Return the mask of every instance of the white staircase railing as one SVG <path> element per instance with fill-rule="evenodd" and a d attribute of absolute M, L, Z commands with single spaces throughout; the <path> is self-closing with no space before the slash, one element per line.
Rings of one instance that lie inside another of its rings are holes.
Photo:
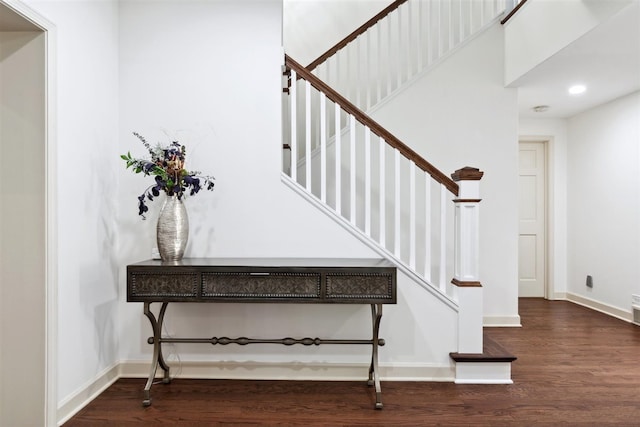
<path fill-rule="evenodd" d="M 397 0 L 384 10 L 311 63 L 306 68 L 362 110 L 366 111 L 395 92 L 406 83 L 447 56 L 481 30 L 496 21 L 512 4 L 514 0 Z"/>
<path fill-rule="evenodd" d="M 285 145 L 290 148 L 290 156 L 283 158 L 283 179 L 293 188 L 398 267 L 426 289 L 459 312 L 458 331 L 458 353 L 482 353 L 482 290 L 478 275 L 478 230 L 479 180 L 483 174 L 476 169 L 462 168 L 449 178 L 343 97 L 292 59 L 285 56 L 285 72 L 288 82 L 283 109 Z"/>

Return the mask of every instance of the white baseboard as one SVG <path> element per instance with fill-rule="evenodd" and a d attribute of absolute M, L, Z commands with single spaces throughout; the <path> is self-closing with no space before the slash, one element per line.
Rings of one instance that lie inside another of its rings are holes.
<path fill-rule="evenodd" d="M 552 297 L 549 298 L 549 300 L 567 300 L 567 293 L 565 292 L 555 292 Z"/>
<path fill-rule="evenodd" d="M 364 363 L 327 363 L 273 362 L 195 361 L 170 363 L 170 376 L 182 378 L 256 380 L 349 381 L 367 380 L 369 365 Z M 380 364 L 380 376 L 383 381 L 454 381 L 454 366 L 446 365 L 414 364 L 395 364 L 390 365 Z M 122 361 L 120 365 L 120 378 L 144 378 L 148 376 L 150 365 L 148 361 Z M 157 375 L 162 375 L 159 368 Z"/>
<path fill-rule="evenodd" d="M 508 316 L 483 316 L 483 327 L 521 327 L 521 320 L 519 315 L 512 315 Z"/>
<path fill-rule="evenodd" d="M 279 362 L 275 363 L 257 362 L 239 362 L 227 361 L 217 362 L 207 361 L 197 362 L 190 361 L 186 362 L 169 362 L 172 377 L 177 374 L 178 378 L 257 380 L 356 381 L 365 381 L 368 377 L 369 363 L 304 363 Z M 145 378 L 149 375 L 150 361 L 122 361 L 100 373 L 95 379 L 62 401 L 57 410 L 58 425 L 62 425 L 120 378 Z M 380 365 L 380 376 L 383 381 L 453 382 L 455 378 L 454 366 L 448 365 L 402 363 Z M 158 376 L 163 371 L 158 368 Z"/>
<path fill-rule="evenodd" d="M 633 317 L 631 310 L 627 311 L 583 296 L 572 293 L 566 293 L 566 299 L 569 301 L 605 314 L 627 322 L 632 323 Z"/>
<path fill-rule="evenodd" d="M 511 362 L 456 362 L 456 375 L 455 384 L 513 384 L 511 377 Z"/>
<path fill-rule="evenodd" d="M 93 400 L 120 378 L 119 371 L 119 363 L 116 364 L 102 371 L 94 380 L 89 382 L 78 390 L 60 402 L 57 411 L 57 426 L 62 425 Z"/>

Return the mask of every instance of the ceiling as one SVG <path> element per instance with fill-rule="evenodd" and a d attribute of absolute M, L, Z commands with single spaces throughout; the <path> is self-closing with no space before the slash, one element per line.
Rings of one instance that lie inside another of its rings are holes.
<path fill-rule="evenodd" d="M 0 31 L 5 31 L 9 32 L 14 31 L 41 31 L 41 29 L 11 9 L 1 3 L 0 4 Z"/>
<path fill-rule="evenodd" d="M 518 81 L 519 111 L 520 117 L 547 118 L 567 118 L 640 89 L 640 1 L 636 1 L 526 74 Z M 582 95 L 569 95 L 568 87 L 578 83 L 586 85 L 587 89 Z M 531 108 L 539 105 L 546 105 L 550 107 L 546 112 L 536 113 Z"/>

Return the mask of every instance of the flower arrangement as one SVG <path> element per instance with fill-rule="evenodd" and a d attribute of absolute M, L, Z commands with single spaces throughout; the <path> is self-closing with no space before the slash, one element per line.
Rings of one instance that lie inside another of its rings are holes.
<path fill-rule="evenodd" d="M 210 176 L 201 176 L 201 172 L 189 171 L 184 168 L 186 156 L 186 147 L 175 140 L 165 147 L 158 144 L 153 148 L 142 135 L 135 132 L 132 134 L 139 139 L 148 151 L 150 155 L 150 160 L 134 158 L 130 152 L 120 156 L 126 163 L 126 167 L 136 173 L 142 173 L 146 176 L 151 175 L 155 176 L 155 184 L 148 187 L 138 198 L 139 215 L 144 219 L 148 208 L 146 201 L 152 201 L 163 191 L 169 196 L 177 196 L 178 199 L 182 199 L 188 189 L 191 196 L 198 193 L 202 187 L 201 179 L 206 190 L 214 190 L 214 178 Z"/>

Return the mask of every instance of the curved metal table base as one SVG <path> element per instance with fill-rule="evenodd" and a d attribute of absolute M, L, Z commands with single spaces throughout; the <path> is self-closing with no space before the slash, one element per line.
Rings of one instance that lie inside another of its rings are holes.
<path fill-rule="evenodd" d="M 164 372 L 163 383 L 167 384 L 171 381 L 170 376 L 170 368 L 166 363 L 162 354 L 161 340 L 156 338 L 161 336 L 162 326 L 166 310 L 168 306 L 167 302 L 163 302 L 157 320 L 150 308 L 150 302 L 144 302 L 144 314 L 149 320 L 152 326 L 153 336 L 148 339 L 147 342 L 154 345 L 151 368 L 147 382 L 144 389 L 144 395 L 143 406 L 150 406 L 151 404 L 150 389 L 153 384 L 157 370 L 159 364 Z"/>
<path fill-rule="evenodd" d="M 157 319 L 150 308 L 151 302 L 144 302 L 144 313 L 151 323 L 153 336 L 148 338 L 147 342 L 153 345 L 153 353 L 150 371 L 144 390 L 143 406 L 150 406 L 152 401 L 150 391 L 156 376 L 158 366 L 165 372 L 162 381 L 165 385 L 171 382 L 170 373 L 170 368 L 165 361 L 162 352 L 162 343 L 205 343 L 215 345 L 221 345 L 236 344 L 240 345 L 257 344 L 280 344 L 290 346 L 296 344 L 308 346 L 326 344 L 372 345 L 372 353 L 367 384 L 375 387 L 375 394 L 376 400 L 375 409 L 383 409 L 378 360 L 378 347 L 386 345 L 384 339 L 379 338 L 379 331 L 382 314 L 382 304 L 371 304 L 372 326 L 372 340 L 366 340 L 305 338 L 299 339 L 290 338 L 274 339 L 256 339 L 243 337 L 235 338 L 222 337 L 202 338 L 162 338 L 162 326 L 168 305 L 168 301 L 162 303 Z"/>

